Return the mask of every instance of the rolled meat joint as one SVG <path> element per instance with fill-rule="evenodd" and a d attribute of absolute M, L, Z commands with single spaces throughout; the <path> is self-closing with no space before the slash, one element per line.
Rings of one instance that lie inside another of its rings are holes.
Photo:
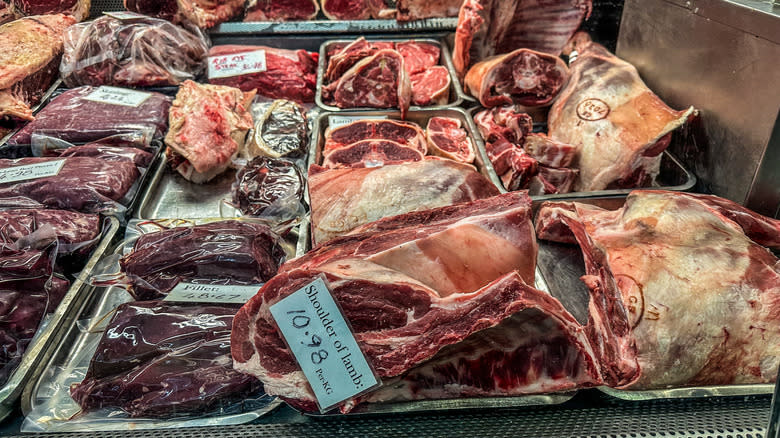
<path fill-rule="evenodd" d="M 7 117 L 23 120 L 34 120 L 31 107 L 40 102 L 44 93 L 57 78 L 60 59 L 63 49 L 63 34 L 66 28 L 77 21 L 73 17 L 61 14 L 25 17 L 0 26 L 0 118 Z"/>
<path fill-rule="evenodd" d="M 780 221 L 758 215 L 735 203 L 715 196 L 671 192 L 638 190 L 629 195 L 623 208 L 609 212 L 590 205 L 566 202 L 550 202 L 543 204 L 537 216 L 536 229 L 540 239 L 579 244 L 584 257 L 586 272 L 582 279 L 591 292 L 591 302 L 606 303 L 591 320 L 599 322 L 597 329 L 605 335 L 606 342 L 598 347 L 614 369 L 615 380 L 610 385 L 637 390 L 690 386 L 765 383 L 775 379 L 780 358 L 780 261 L 768 249 L 780 250 Z"/>
<path fill-rule="evenodd" d="M 253 125 L 251 113 L 247 110 L 256 92 L 242 93 L 238 88 L 216 85 L 200 84 L 187 80 L 180 87 L 169 113 L 169 130 L 164 141 L 173 151 L 170 158 L 171 166 L 179 172 L 185 179 L 197 183 L 205 183 L 226 170 L 235 156 L 244 148 L 248 131 Z"/>
<path fill-rule="evenodd" d="M 518 49 L 513 52 L 488 58 L 471 67 L 465 77 L 465 88 L 470 94 L 478 99 L 483 106 L 488 107 L 517 104 L 530 108 L 550 105 L 565 84 L 568 77 L 568 69 L 563 61 L 559 57 L 527 49 Z"/>
<path fill-rule="evenodd" d="M 124 5 L 127 10 L 167 20 L 176 23 L 189 22 L 202 29 L 207 29 L 229 20 L 243 13 L 246 0 L 221 0 L 217 1 L 211 0 L 124 0 Z"/>
<path fill-rule="evenodd" d="M 10 6 L 14 14 L 18 17 L 37 15 L 54 14 L 60 13 L 70 15 L 78 21 L 82 21 L 88 17 L 90 12 L 91 0 L 9 0 Z"/>
<path fill-rule="evenodd" d="M 243 22 L 264 21 L 282 21 L 313 20 L 317 15 L 320 9 L 318 0 L 294 0 L 290 1 L 260 0 L 250 0 Z"/>
<path fill-rule="evenodd" d="M 578 56 L 571 65 L 570 78 L 550 110 L 548 120 L 549 137 L 553 140 L 579 148 L 578 164 L 579 176 L 574 186 L 574 191 L 592 191 L 613 188 L 629 188 L 649 186 L 659 172 L 662 152 L 667 148 L 671 138 L 670 133 L 684 124 L 694 113 L 693 106 L 679 112 L 670 108 L 644 84 L 634 66 L 618 58 L 599 44 L 582 39 L 577 47 Z"/>

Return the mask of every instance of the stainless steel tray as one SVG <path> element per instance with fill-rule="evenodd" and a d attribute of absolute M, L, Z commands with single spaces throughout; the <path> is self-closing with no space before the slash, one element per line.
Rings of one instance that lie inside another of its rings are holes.
<path fill-rule="evenodd" d="M 434 105 L 422 107 L 416 106 L 411 106 L 410 110 L 433 109 L 439 109 L 459 106 L 463 100 L 464 94 L 460 84 L 456 77 L 450 51 L 446 43 L 443 39 L 420 38 L 369 38 L 368 42 L 375 41 L 402 42 L 412 40 L 437 45 L 440 49 L 440 55 L 439 64 L 446 67 L 451 78 L 450 95 L 446 104 L 442 105 Z M 324 76 L 328 63 L 327 52 L 329 47 L 334 44 L 348 44 L 355 40 L 338 39 L 340 40 L 329 40 L 323 43 L 320 48 L 317 73 L 317 78 L 315 100 L 317 105 L 322 108 L 334 112 L 364 110 L 376 110 L 376 108 L 367 108 L 363 107 L 342 109 L 334 105 L 330 105 L 323 102 L 322 97 L 322 92 Z"/>
<path fill-rule="evenodd" d="M 26 350 L 20 363 L 7 382 L 0 390 L 0 420 L 6 418 L 15 408 L 19 397 L 22 393 L 25 384 L 36 379 L 42 370 L 41 364 L 46 362 L 51 354 L 50 348 L 54 345 L 59 344 L 65 330 L 74 320 L 76 314 L 85 297 L 81 292 L 81 288 L 87 280 L 90 273 L 119 230 L 119 223 L 116 218 L 108 217 L 103 227 L 101 240 L 81 272 L 72 283 L 67 293 L 60 304 L 51 316 L 45 326 L 40 327 L 35 337 Z"/>
<path fill-rule="evenodd" d="M 432 18 L 407 22 L 398 22 L 393 19 L 369 20 L 352 20 L 348 21 L 336 20 L 321 20 L 286 22 L 227 22 L 221 24 L 210 30 L 210 35 L 233 34 L 322 34 L 341 35 L 351 33 L 355 34 L 378 33 L 396 33 L 444 31 L 450 31 L 455 30 L 457 23 L 457 17 L 449 17 L 447 18 Z"/>
<path fill-rule="evenodd" d="M 696 183 L 696 179 L 695 175 L 686 169 L 680 161 L 666 149 L 662 156 L 660 172 L 658 176 L 651 187 L 641 187 L 646 188 L 660 189 L 674 191 L 687 191 L 692 189 Z M 532 196 L 532 200 L 545 200 L 568 199 L 572 200 L 588 198 L 592 198 L 616 196 L 625 196 L 636 188 L 630 189 L 615 189 L 585 192 L 573 192 L 558 194 Z M 486 109 L 482 107 L 473 107 L 467 111 L 473 124 L 473 118 L 476 112 Z M 485 151 L 485 144 L 482 137 L 477 130 L 476 141 L 481 149 Z M 537 128 L 544 125 L 535 123 L 534 125 L 536 133 Z M 492 163 L 487 159 L 488 166 L 493 169 Z M 673 135 L 673 141 L 681 141 Z"/>
<path fill-rule="evenodd" d="M 24 154 L 25 151 L 19 148 L 6 146 L 7 141 L 23 127 L 27 122 L 22 123 L 20 123 L 7 134 L 0 139 L 0 158 L 16 158 L 24 156 L 30 156 L 31 153 Z M 34 115 L 47 104 L 54 93 L 58 89 L 62 83 L 61 79 L 57 78 L 51 86 L 46 91 L 43 95 L 39 103 L 35 105 L 31 108 Z"/>

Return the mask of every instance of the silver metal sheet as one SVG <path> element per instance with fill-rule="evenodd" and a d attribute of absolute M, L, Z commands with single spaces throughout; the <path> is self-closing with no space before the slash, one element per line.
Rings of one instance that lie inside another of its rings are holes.
<path fill-rule="evenodd" d="M 453 31 L 457 25 L 457 17 L 449 18 L 432 18 L 407 22 L 398 22 L 392 19 L 372 20 L 353 20 L 349 21 L 331 20 L 322 20 L 287 22 L 231 22 L 223 23 L 210 30 L 210 35 L 230 34 L 234 35 L 247 34 L 259 35 L 266 34 L 323 34 L 340 35 L 347 34 L 428 32 L 437 31 Z"/>
<path fill-rule="evenodd" d="M 611 396 L 622 400 L 631 401 L 639 401 L 665 399 L 696 398 L 727 397 L 772 394 L 775 386 L 774 384 L 756 384 L 754 385 L 732 385 L 677 388 L 654 390 L 641 391 L 621 390 L 605 387 L 598 387 L 597 389 Z"/>
<path fill-rule="evenodd" d="M 416 38 L 368 38 L 368 42 L 377 41 L 403 42 L 412 40 L 437 45 L 440 49 L 440 54 L 439 65 L 446 67 L 451 79 L 450 92 L 447 103 L 443 105 L 434 105 L 423 107 L 415 106 L 411 106 L 410 110 L 437 109 L 455 107 L 459 106 L 462 102 L 465 96 L 461 87 L 460 83 L 457 79 L 451 57 L 451 53 L 444 39 Z M 324 103 L 322 99 L 322 92 L 324 76 L 328 63 L 327 52 L 329 47 L 334 44 L 348 44 L 355 40 L 348 40 L 340 39 L 338 40 L 329 40 L 323 43 L 320 48 L 318 64 L 315 101 L 318 106 L 326 110 L 333 112 L 364 110 L 376 110 L 376 108 L 364 108 L 360 107 L 343 109 L 336 106 Z"/>

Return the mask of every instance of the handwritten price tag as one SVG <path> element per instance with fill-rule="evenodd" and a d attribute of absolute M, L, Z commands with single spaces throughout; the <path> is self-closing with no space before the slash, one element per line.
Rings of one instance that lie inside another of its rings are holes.
<path fill-rule="evenodd" d="M 57 175 L 63 167 L 65 159 L 55 160 L 39 163 L 8 168 L 0 169 L 0 183 L 8 183 L 40 178 L 49 177 Z"/>
<path fill-rule="evenodd" d="M 145 92 L 141 92 L 129 89 L 109 86 L 101 86 L 85 97 L 86 100 L 115 105 L 138 107 L 151 96 L 151 93 Z"/>
<path fill-rule="evenodd" d="M 256 51 L 241 53 L 230 55 L 208 57 L 208 75 L 210 79 L 215 78 L 220 78 L 267 71 L 266 54 L 265 50 L 260 50 Z"/>
<path fill-rule="evenodd" d="M 345 400 L 373 389 L 381 384 L 360 349 L 347 323 L 322 278 L 319 278 L 270 307 L 270 311 L 287 343 L 313 389 L 321 412 L 326 412 Z"/>
<path fill-rule="evenodd" d="M 337 128 L 359 120 L 372 119 L 386 119 L 389 117 L 385 116 L 340 116 L 330 115 L 328 121 L 329 127 L 333 128 Z"/>
<path fill-rule="evenodd" d="M 178 283 L 165 298 L 164 301 L 181 302 L 210 303 L 236 303 L 241 304 L 245 303 L 257 293 L 262 285 L 216 285 L 185 283 Z"/>

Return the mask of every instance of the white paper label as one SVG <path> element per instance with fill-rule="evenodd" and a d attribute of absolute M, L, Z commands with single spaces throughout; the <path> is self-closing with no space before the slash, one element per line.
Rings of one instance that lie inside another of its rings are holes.
<path fill-rule="evenodd" d="M 22 165 L 10 168 L 0 169 L 0 183 L 7 183 L 54 176 L 58 174 L 65 163 L 64 159 L 59 160 L 55 160 L 39 163 L 27 165 Z"/>
<path fill-rule="evenodd" d="M 330 128 L 337 128 L 348 124 L 358 120 L 373 119 L 387 119 L 387 116 L 341 116 L 331 115 L 328 120 Z"/>
<path fill-rule="evenodd" d="M 136 91 L 130 89 L 108 86 L 101 86 L 85 97 L 86 100 L 109 104 L 136 107 L 140 105 L 150 97 L 152 93 Z"/>
<path fill-rule="evenodd" d="M 241 304 L 245 303 L 259 291 L 262 285 L 217 285 L 184 283 L 178 283 L 165 298 L 164 301 L 184 302 L 207 303 L 234 303 Z"/>
<path fill-rule="evenodd" d="M 122 21 L 126 20 L 130 20 L 142 18 L 147 18 L 144 15 L 132 12 L 126 11 L 115 11 L 113 12 L 103 12 L 103 14 Z"/>
<path fill-rule="evenodd" d="M 287 343 L 313 389 L 321 411 L 325 412 L 341 402 L 379 386 L 379 382 L 361 351 L 348 325 L 323 280 L 319 278 L 270 307 L 270 311 Z"/>
<path fill-rule="evenodd" d="M 267 71 L 265 50 L 257 50 L 257 51 L 210 57 L 208 59 L 208 74 L 209 78 L 221 78 Z"/>

